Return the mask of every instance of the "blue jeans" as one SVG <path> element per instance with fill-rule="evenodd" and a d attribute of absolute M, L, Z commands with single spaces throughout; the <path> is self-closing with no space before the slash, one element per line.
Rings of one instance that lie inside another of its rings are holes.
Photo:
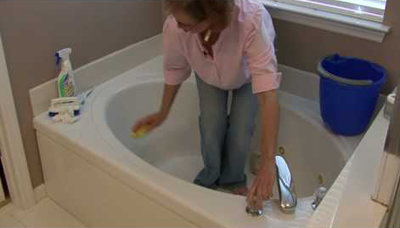
<path fill-rule="evenodd" d="M 232 100 L 230 113 L 228 116 L 228 97 L 229 91 L 220 89 L 205 83 L 197 75 L 196 77 L 199 96 L 200 111 L 199 124 L 201 139 L 201 150 L 204 163 L 204 167 L 195 178 L 194 183 L 209 188 L 214 188 L 218 186 L 227 187 L 238 187 L 245 186 L 247 181 L 245 172 L 246 155 L 250 148 L 250 141 L 253 135 L 254 130 L 256 113 L 258 108 L 258 101 L 257 96 L 252 93 L 252 88 L 251 83 L 245 84 L 240 88 L 232 91 Z"/>

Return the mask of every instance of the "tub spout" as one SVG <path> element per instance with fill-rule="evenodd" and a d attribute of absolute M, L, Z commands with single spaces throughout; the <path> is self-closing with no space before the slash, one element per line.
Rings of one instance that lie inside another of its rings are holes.
<path fill-rule="evenodd" d="M 286 161 L 283 156 L 279 155 L 275 156 L 277 172 L 276 171 L 277 179 L 277 184 L 279 196 L 280 207 L 283 213 L 290 214 L 294 213 L 297 205 L 297 197 L 295 191 L 293 177 L 289 167 Z"/>

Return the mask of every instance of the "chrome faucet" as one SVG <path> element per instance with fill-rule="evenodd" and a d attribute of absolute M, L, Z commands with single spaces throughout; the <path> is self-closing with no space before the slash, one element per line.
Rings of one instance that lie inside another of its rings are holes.
<path fill-rule="evenodd" d="M 280 207 L 282 212 L 286 214 L 290 214 L 294 213 L 297 205 L 297 197 L 295 191 L 293 178 L 289 167 L 284 157 L 280 155 L 275 155 L 276 171 L 276 177 L 277 185 L 279 196 Z M 260 216 L 263 214 L 263 210 L 258 209 L 255 205 L 249 205 L 245 208 L 247 213 L 253 216 Z"/>
<path fill-rule="evenodd" d="M 283 156 L 279 155 L 275 156 L 277 171 L 277 183 L 279 196 L 280 206 L 282 212 L 287 214 L 291 214 L 295 212 L 295 209 L 297 205 L 297 197 L 295 191 L 293 177 L 289 167 L 286 161 Z"/>

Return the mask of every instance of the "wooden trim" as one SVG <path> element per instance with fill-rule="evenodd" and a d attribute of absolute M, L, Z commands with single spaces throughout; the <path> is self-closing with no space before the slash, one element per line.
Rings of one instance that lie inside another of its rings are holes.
<path fill-rule="evenodd" d="M 34 193 L 36 201 L 37 202 L 39 202 L 44 199 L 47 198 L 47 193 L 46 186 L 43 184 L 40 185 L 35 188 L 34 189 Z"/>
<path fill-rule="evenodd" d="M 364 39 L 380 43 L 382 43 L 386 35 L 390 31 L 390 27 L 382 24 L 382 23 L 365 20 L 352 17 L 309 8 L 302 6 L 294 5 L 281 2 L 277 2 L 274 0 L 261 0 L 263 4 L 267 7 L 270 13 L 273 18 L 291 22 L 308 26 L 345 35 Z"/>
<path fill-rule="evenodd" d="M 12 203 L 23 209 L 28 209 L 36 203 L 27 164 L 25 153 L 15 106 L 4 53 L 1 36 L 0 33 L 0 131 L 3 131 L 0 135 L 0 143 L 2 146 L 2 160 Z"/>

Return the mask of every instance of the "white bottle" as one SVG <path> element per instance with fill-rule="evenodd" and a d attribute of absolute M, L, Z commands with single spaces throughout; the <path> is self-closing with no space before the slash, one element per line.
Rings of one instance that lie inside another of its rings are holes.
<path fill-rule="evenodd" d="M 387 96 L 385 105 L 384 110 L 384 117 L 389 120 L 390 120 L 393 112 L 393 109 L 396 97 L 397 88 L 396 88 L 393 93 L 392 93 Z"/>

